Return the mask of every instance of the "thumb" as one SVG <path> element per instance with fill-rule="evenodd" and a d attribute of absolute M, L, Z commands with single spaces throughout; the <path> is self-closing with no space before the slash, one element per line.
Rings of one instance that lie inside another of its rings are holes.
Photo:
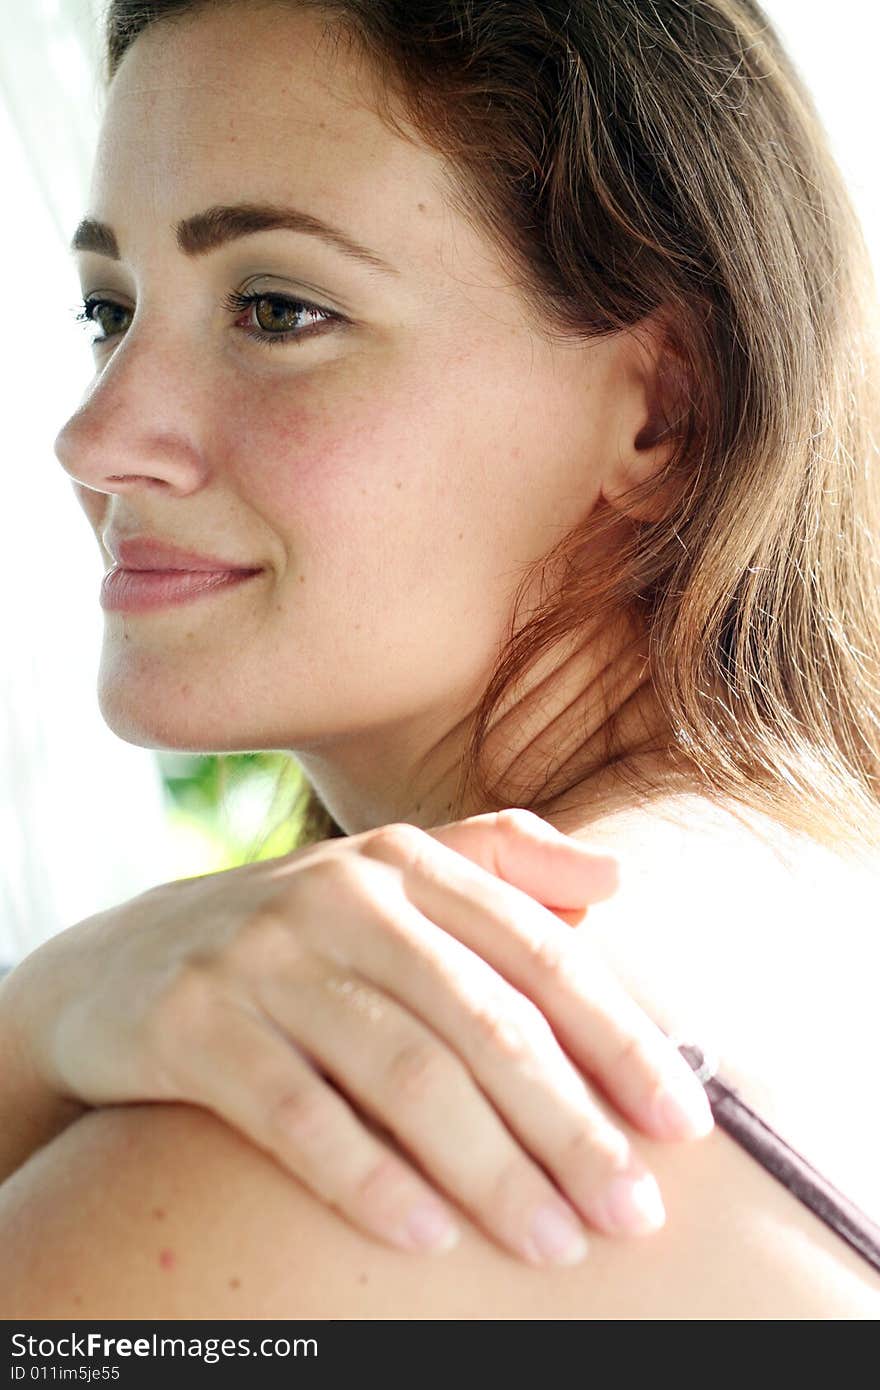
<path fill-rule="evenodd" d="M 533 812 L 519 807 L 475 816 L 428 830 L 428 834 L 493 874 L 525 892 L 552 910 L 580 910 L 576 920 L 581 920 L 584 906 L 609 899 L 619 888 L 619 861 L 613 854 L 593 849 L 583 842 L 561 832 Z"/>

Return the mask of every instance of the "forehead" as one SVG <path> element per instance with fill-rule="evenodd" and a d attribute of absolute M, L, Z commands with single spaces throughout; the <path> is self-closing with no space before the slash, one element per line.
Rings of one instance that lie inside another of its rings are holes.
<path fill-rule="evenodd" d="M 224 5 L 149 27 L 133 42 L 111 84 L 93 169 L 90 209 L 117 227 L 124 250 L 125 233 L 145 215 L 168 224 L 196 209 L 241 198 L 294 204 L 347 229 L 394 264 L 425 267 L 442 255 L 453 223 L 456 256 L 486 258 L 487 244 L 450 208 L 447 162 L 413 133 L 411 141 L 392 131 L 372 107 L 370 69 L 344 42 L 337 47 L 322 34 L 322 22 L 312 13 L 269 6 Z"/>

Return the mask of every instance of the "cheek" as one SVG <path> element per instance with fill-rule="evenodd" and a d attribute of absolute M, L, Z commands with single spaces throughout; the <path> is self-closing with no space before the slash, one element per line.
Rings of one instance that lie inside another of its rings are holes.
<path fill-rule="evenodd" d="M 224 416 L 222 447 L 227 456 L 225 467 L 237 493 L 264 518 L 270 531 L 283 541 L 291 559 L 306 564 L 333 564 L 336 573 L 361 574 L 393 559 L 402 581 L 407 573 L 424 567 L 426 555 L 440 556 L 454 547 L 453 527 L 471 512 L 467 471 L 451 449 L 453 437 L 447 423 L 439 422 L 429 400 L 415 408 L 413 391 L 314 391 L 300 379 L 289 394 L 276 390 L 238 412 Z"/>

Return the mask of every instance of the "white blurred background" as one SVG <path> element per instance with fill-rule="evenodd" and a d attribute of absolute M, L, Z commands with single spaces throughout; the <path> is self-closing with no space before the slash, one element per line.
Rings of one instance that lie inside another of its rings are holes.
<path fill-rule="evenodd" d="M 89 172 L 101 113 L 99 0 L 0 0 L 0 162 L 4 205 L 0 221 L 0 253 L 7 283 L 4 331 L 0 335 L 5 503 L 0 512 L 0 964 L 14 962 L 51 934 L 161 881 L 209 870 L 193 844 L 180 839 L 167 815 L 157 754 L 123 743 L 105 727 L 97 709 L 95 689 L 103 621 L 97 597 L 103 568 L 95 539 L 52 452 L 53 439 L 78 402 L 93 370 L 88 338 L 69 311 L 81 296 L 73 262 L 65 247 L 87 207 Z M 876 266 L 880 266 L 880 195 L 876 174 L 878 8 L 867 0 L 767 0 L 764 9 L 779 29 L 815 96 L 860 212 Z"/>

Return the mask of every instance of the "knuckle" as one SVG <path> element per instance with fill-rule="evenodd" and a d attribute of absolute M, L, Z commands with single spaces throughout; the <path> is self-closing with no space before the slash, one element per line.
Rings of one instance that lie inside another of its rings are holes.
<path fill-rule="evenodd" d="M 333 1115 L 318 1086 L 303 1086 L 293 1090 L 285 1089 L 269 1108 L 268 1117 L 269 1130 L 275 1139 L 287 1147 L 292 1143 L 297 1147 L 309 1152 L 324 1148 L 333 1125 Z"/>
<path fill-rule="evenodd" d="M 234 961 L 240 959 L 249 964 L 261 964 L 265 962 L 274 962 L 288 953 L 293 945 L 294 936 L 291 919 L 280 901 L 275 900 L 262 904 L 250 912 L 239 926 L 230 945 L 229 952 Z"/>
<path fill-rule="evenodd" d="M 290 911 L 287 930 L 291 937 L 295 936 L 302 950 L 318 948 L 325 939 L 329 913 L 335 922 L 344 917 L 346 907 L 362 905 L 365 899 L 373 900 L 377 895 L 377 887 L 363 859 L 346 848 L 345 851 L 308 864 L 303 870 L 297 887 L 300 894 L 294 910 Z M 295 922 L 295 928 L 291 931 L 291 924 Z"/>
<path fill-rule="evenodd" d="M 308 903 L 313 907 L 325 906 L 329 900 L 337 903 L 341 895 L 359 887 L 364 879 L 363 869 L 357 858 L 347 849 L 342 852 L 327 856 L 310 863 L 303 868 L 299 887 L 306 889 Z"/>
<path fill-rule="evenodd" d="M 561 1156 L 562 1170 L 578 1177 L 587 1172 L 596 1174 L 600 1183 L 625 1167 L 631 1156 L 631 1146 L 625 1135 L 598 1116 L 586 1120 L 570 1137 L 564 1145 Z"/>
<path fill-rule="evenodd" d="M 536 1025 L 526 1000 L 521 1007 L 515 1000 L 504 1000 L 494 997 L 482 1001 L 473 1008 L 473 1022 L 481 1048 L 501 1055 L 505 1061 L 515 1063 L 520 1061 L 533 1050 Z"/>
<path fill-rule="evenodd" d="M 449 1079 L 451 1067 L 450 1060 L 433 1044 L 421 1040 L 400 1046 L 388 1065 L 386 1080 L 391 1097 L 398 1101 L 420 1103 L 446 1085 Z"/>
<path fill-rule="evenodd" d="M 496 824 L 499 828 L 506 829 L 518 834 L 533 836 L 539 834 L 546 837 L 550 829 L 549 824 L 534 812 L 520 807 L 501 809 L 497 814 Z"/>
<path fill-rule="evenodd" d="M 430 837 L 418 827 L 406 822 L 396 822 L 379 827 L 368 836 L 362 848 L 362 853 L 395 862 L 416 863 L 425 851 L 425 847 Z"/>
<path fill-rule="evenodd" d="M 658 1069 L 653 1059 L 652 1051 L 645 1039 L 635 1033 L 627 1033 L 619 1039 L 615 1047 L 611 1065 L 614 1070 L 631 1070 L 635 1068 L 641 1072 L 659 1076 Z"/>
<path fill-rule="evenodd" d="M 357 1204 L 368 1209 L 383 1209 L 390 1204 L 407 1175 L 405 1165 L 391 1153 L 383 1152 L 379 1157 L 369 1164 L 365 1172 L 354 1185 L 352 1195 Z"/>
<path fill-rule="evenodd" d="M 528 966 L 532 972 L 543 980 L 558 984 L 566 980 L 571 972 L 572 964 L 569 943 L 561 935 L 550 931 L 538 930 L 525 941 L 525 949 Z"/>
<path fill-rule="evenodd" d="M 334 860 L 327 860 L 314 871 L 321 875 L 311 886 L 310 904 L 314 926 L 310 926 L 307 916 L 301 918 L 299 929 L 303 942 L 318 950 L 325 943 L 328 908 L 332 913 L 333 919 L 338 921 L 346 905 L 359 914 L 368 911 L 371 922 L 393 933 L 398 928 L 400 893 L 399 874 L 386 863 L 379 862 L 383 855 L 367 856 L 347 854 Z"/>

